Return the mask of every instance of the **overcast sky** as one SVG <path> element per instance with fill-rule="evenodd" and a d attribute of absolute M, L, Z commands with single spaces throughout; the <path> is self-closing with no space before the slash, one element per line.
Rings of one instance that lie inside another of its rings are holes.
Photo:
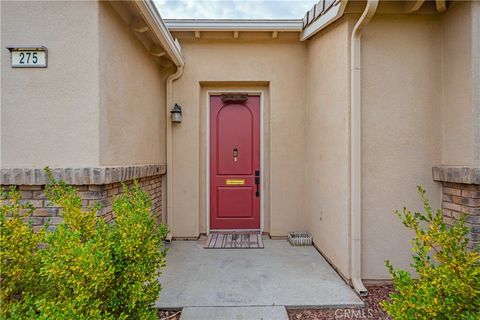
<path fill-rule="evenodd" d="M 154 0 L 162 17 L 166 19 L 183 19 L 187 18 L 204 19 L 301 19 L 305 14 L 318 0 Z"/>

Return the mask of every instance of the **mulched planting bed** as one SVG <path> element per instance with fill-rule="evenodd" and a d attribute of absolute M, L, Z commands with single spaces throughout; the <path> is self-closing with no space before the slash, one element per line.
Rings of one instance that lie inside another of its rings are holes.
<path fill-rule="evenodd" d="M 371 285 L 367 287 L 369 294 L 367 297 L 362 297 L 363 302 L 365 303 L 365 307 L 328 309 L 297 309 L 287 310 L 288 314 L 290 320 L 325 320 L 348 319 L 366 319 L 370 320 L 374 319 L 379 320 L 391 320 L 379 305 L 379 302 L 389 299 L 388 298 L 389 293 L 393 291 L 392 285 Z"/>
<path fill-rule="evenodd" d="M 158 313 L 158 319 L 161 320 L 180 320 L 181 310 L 159 310 Z"/>

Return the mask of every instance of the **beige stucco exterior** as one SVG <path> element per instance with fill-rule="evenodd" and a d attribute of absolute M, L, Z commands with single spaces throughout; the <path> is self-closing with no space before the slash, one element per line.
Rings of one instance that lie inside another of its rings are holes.
<path fill-rule="evenodd" d="M 108 2 L 84 1 L 2 2 L 2 104 L 1 167 L 81 167 L 115 165 L 165 164 L 165 79 L 173 70 L 157 63 L 142 43 Z M 46 46 L 49 51 L 49 68 L 35 69 L 25 69 L 11 68 L 7 46 L 12 45 L 24 46 L 33 44 Z"/>
<path fill-rule="evenodd" d="M 421 209 L 415 185 L 425 185 L 434 207 L 440 207 L 441 201 L 440 184 L 432 181 L 431 168 L 437 164 L 462 165 L 479 165 L 476 158 L 478 143 L 474 138 L 479 124 L 477 106 L 471 102 L 474 98 L 475 72 L 470 55 L 475 53 L 475 41 L 471 39 L 478 9 L 472 9 L 473 3 L 460 3 L 453 6 L 452 11 L 444 15 L 400 15 L 396 4 L 382 7 L 364 32 L 362 42 L 362 275 L 364 279 L 385 279 L 389 277 L 382 261 L 389 259 L 398 267 L 409 269 L 410 245 L 408 241 L 411 236 L 392 212 L 405 206 L 417 210 Z M 349 129 L 349 97 L 340 93 L 349 91 L 349 41 L 353 25 L 358 18 L 353 7 L 351 13 L 308 40 L 307 117 L 306 180 L 305 216 L 307 229 L 311 232 L 318 247 L 345 277 L 349 278 Z M 467 76 L 467 86 L 459 77 Z M 456 115 L 451 117 L 452 108 Z"/>
<path fill-rule="evenodd" d="M 399 12 L 402 6 L 383 6 L 364 34 L 362 54 L 363 58 L 362 169 L 362 225 L 363 231 L 362 254 L 363 277 L 367 279 L 383 279 L 389 277 L 382 261 L 389 259 L 399 267 L 408 268 L 410 252 L 409 234 L 393 214 L 393 210 L 405 207 L 421 209 L 415 186 L 420 184 L 425 186 L 435 207 L 440 207 L 440 185 L 432 180 L 431 167 L 441 163 L 474 164 L 475 145 L 474 134 L 476 122 L 472 120 L 471 88 L 458 93 L 454 86 L 462 87 L 462 82 L 444 74 L 449 68 L 458 72 L 458 67 L 446 66 L 444 62 L 458 45 L 469 45 L 466 39 L 449 37 L 451 43 L 443 41 L 448 17 L 428 14 L 408 15 Z M 349 76 L 350 50 L 349 43 L 352 27 L 358 17 L 353 7 L 351 13 L 304 43 L 304 52 L 296 59 L 304 59 L 305 73 L 297 81 L 298 85 L 305 84 L 304 97 L 291 87 L 289 95 L 299 101 L 306 126 L 297 126 L 296 120 L 282 123 L 282 132 L 301 133 L 296 138 L 298 149 L 292 150 L 297 160 L 304 159 L 303 183 L 294 178 L 290 169 L 273 173 L 276 145 L 295 145 L 295 136 L 289 134 L 290 142 L 276 139 L 275 126 L 270 123 L 270 145 L 265 150 L 270 160 L 270 179 L 267 187 L 270 191 L 269 208 L 265 215 L 265 230 L 276 236 L 285 236 L 287 232 L 301 226 L 311 232 L 318 247 L 347 279 L 350 273 L 349 242 L 350 225 L 349 164 L 350 149 L 349 104 Z M 186 67 L 185 74 L 175 87 L 175 99 L 187 105 L 199 98 L 201 113 L 189 114 L 200 127 L 200 142 L 188 138 L 179 126 L 174 132 L 175 146 L 182 146 L 174 152 L 175 172 L 174 234 L 185 237 L 206 231 L 204 165 L 204 109 L 206 89 L 201 87 L 200 82 L 214 83 L 208 87 L 216 89 L 214 82 L 228 82 L 233 90 L 242 88 L 231 81 L 268 81 L 270 119 L 275 118 L 280 108 L 275 103 L 272 87 L 274 81 L 264 69 L 275 68 L 275 59 L 263 62 L 261 47 L 230 39 L 228 34 L 203 33 L 202 40 L 195 40 L 191 34 L 183 34 L 182 42 L 186 58 L 194 67 Z M 464 99 L 462 116 L 455 120 L 462 124 L 467 116 L 470 124 L 459 130 L 445 114 L 445 101 L 456 98 L 451 95 L 459 95 Z M 448 160 L 450 144 L 465 149 L 468 156 Z M 466 3 L 453 6 L 456 11 L 464 11 L 465 17 L 455 20 L 460 25 L 473 14 Z M 183 157 L 190 158 L 191 150 L 200 146 L 198 167 Z M 186 191 L 199 196 L 199 202 L 183 202 Z M 263 67 L 252 69 L 242 46 L 258 59 L 251 65 Z M 189 186 L 193 172 L 200 171 L 200 183 Z M 290 210 L 275 210 L 276 206 L 283 209 L 286 204 L 294 204 L 296 214 L 292 216 Z M 290 182 L 287 191 L 276 183 L 277 179 Z M 278 160 L 278 167 L 290 168 L 288 159 Z M 299 194 L 303 194 L 303 205 L 291 203 Z M 467 69 L 471 70 L 471 60 L 459 58 Z M 200 212 L 199 225 L 195 224 L 196 210 Z M 467 144 L 456 143 L 461 136 L 466 138 Z M 265 78 L 255 77 L 256 70 L 261 71 Z M 277 187 L 282 196 L 274 200 Z M 222 74 L 214 65 L 223 65 Z M 178 212 L 188 212 L 188 216 L 178 216 Z M 452 137 L 447 133 L 449 129 L 456 132 Z M 276 228 L 276 220 L 281 223 L 282 228 Z M 185 131 L 196 132 L 197 128 L 189 128 Z M 292 218 L 299 223 L 290 224 Z M 180 97 L 190 97 L 186 102 Z M 235 55 L 241 51 L 241 59 Z"/>
<path fill-rule="evenodd" d="M 100 7 L 99 39 L 100 105 L 100 165 L 144 164 L 148 163 L 165 164 L 166 160 L 165 147 L 165 80 L 169 73 L 167 69 L 160 67 L 126 24 L 108 2 L 101 2 Z"/>
<path fill-rule="evenodd" d="M 285 113 L 287 121 L 278 126 L 287 135 L 278 140 L 275 118 L 287 108 L 277 105 L 286 92 L 273 90 L 276 81 L 285 82 L 284 70 L 292 78 L 295 73 L 283 67 L 271 74 L 269 67 L 276 68 L 277 49 L 271 51 L 268 63 L 263 60 L 263 48 L 286 45 L 263 37 L 262 43 L 252 43 L 248 40 L 233 40 L 228 33 L 202 33 L 202 39 L 194 39 L 193 33 L 178 33 L 189 65 L 174 88 L 174 99 L 186 107 L 185 123 L 174 129 L 174 235 L 181 237 L 195 236 L 206 231 L 205 204 L 205 105 L 207 89 L 230 89 L 251 88 L 240 81 L 265 81 L 268 85 L 254 88 L 269 92 L 269 145 L 265 149 L 269 170 L 269 196 L 265 199 L 269 209 L 265 214 L 265 230 L 274 236 L 285 236 L 287 232 L 302 227 L 311 232 L 318 247 L 347 279 L 350 273 L 350 196 L 349 192 L 350 138 L 349 90 L 350 44 L 351 30 L 358 16 L 358 8 L 352 7 L 349 14 L 302 44 L 292 40 L 288 45 L 299 47 L 298 61 L 304 61 L 305 69 L 298 65 L 297 70 L 305 72 L 296 81 L 297 86 L 305 85 L 303 91 L 289 85 L 290 96 L 298 101 L 295 113 Z M 458 71 L 458 67 L 444 66 L 456 44 L 445 42 L 446 16 L 428 14 L 406 15 L 398 11 L 404 7 L 396 5 L 383 6 L 364 33 L 362 55 L 362 102 L 364 106 L 362 116 L 362 214 L 363 224 L 362 261 L 363 277 L 367 279 L 387 279 L 388 274 L 383 261 L 389 258 L 397 267 L 408 268 L 410 252 L 409 234 L 393 214 L 394 210 L 406 206 L 413 209 L 421 209 L 415 185 L 425 185 L 435 208 L 440 206 L 440 185 L 432 180 L 431 168 L 440 163 L 473 164 L 475 151 L 474 131 L 477 122 L 469 120 L 462 137 L 468 137 L 464 145 L 456 146 L 460 133 L 450 136 L 447 130 L 456 130 L 458 124 L 449 124 L 444 115 L 446 102 L 454 93 L 467 99 L 461 108 L 472 120 L 472 91 L 467 87 L 463 95 L 454 89 L 450 77 L 445 78 L 446 69 Z M 463 11 L 464 19 L 457 17 L 455 21 L 467 20 L 472 13 L 468 3 L 454 6 L 456 11 Z M 448 160 L 448 154 L 456 155 L 449 145 L 450 140 L 455 147 L 463 148 L 468 156 Z M 279 157 L 276 150 L 281 144 L 295 154 L 294 159 Z M 303 173 L 292 171 L 292 165 L 296 160 L 304 162 Z M 459 59 L 465 68 L 471 70 L 471 59 Z M 298 195 L 302 195 L 303 203 L 297 203 Z M 185 197 L 196 199 L 191 202 L 184 201 Z M 256 61 L 249 61 L 250 55 L 255 56 Z M 297 126 L 302 118 L 305 125 Z M 303 182 L 297 177 L 303 174 Z"/>
<path fill-rule="evenodd" d="M 1 1 L 1 71 L 2 75 L 1 120 L 1 167 L 34 167 L 41 168 L 45 166 L 93 166 L 99 164 L 99 127 L 100 111 L 98 102 L 100 97 L 99 58 L 98 12 L 99 4 L 93 1 L 85 2 L 70 1 L 66 2 L 47 1 L 43 2 Z M 15 46 L 44 45 L 49 49 L 49 68 L 29 69 L 10 68 L 10 55 L 6 47 L 11 45 Z"/>
<path fill-rule="evenodd" d="M 349 160 L 349 95 L 345 94 L 349 89 L 349 23 L 345 19 L 334 24 L 327 30 L 322 31 L 308 41 L 308 59 L 306 108 L 305 145 L 306 158 L 305 175 L 305 213 L 307 230 L 312 233 L 315 243 L 327 258 L 333 262 L 340 272 L 345 275 L 349 276 Z"/>
<path fill-rule="evenodd" d="M 458 3 L 442 16 L 440 34 L 443 45 L 442 50 L 441 78 L 443 79 L 441 107 L 442 105 L 442 164 L 453 165 L 480 166 L 480 62 L 480 3 L 474 1 Z"/>
<path fill-rule="evenodd" d="M 365 31 L 363 39 L 362 106 L 362 173 L 363 177 L 362 190 L 362 227 L 363 233 L 362 254 L 363 278 L 370 279 L 389 278 L 383 261 L 389 258 L 396 267 L 408 268 L 411 254 L 409 240 L 411 235 L 392 212 L 403 207 L 420 211 L 422 207 L 416 189 L 416 185 L 423 185 L 426 189 L 434 207 L 438 208 L 441 204 L 440 193 L 440 185 L 432 180 L 431 168 L 441 162 L 441 97 L 437 92 L 442 85 L 441 76 L 441 55 L 440 22 L 437 16 L 394 16 L 378 14 L 371 22 Z M 394 243 L 395 250 L 391 250 Z"/>
<path fill-rule="evenodd" d="M 305 81 L 302 77 L 305 72 L 306 46 L 302 43 L 288 39 L 277 41 L 270 39 L 262 41 L 236 40 L 208 40 L 192 41 L 180 39 L 187 64 L 182 77 L 174 83 L 174 101 L 182 105 L 184 112 L 184 119 L 182 124 L 173 128 L 174 161 L 173 168 L 173 235 L 179 237 L 191 237 L 206 232 L 205 213 L 205 185 L 200 178 L 205 169 L 204 137 L 205 113 L 206 89 L 223 89 L 227 83 L 227 89 L 261 89 L 265 94 L 264 123 L 267 127 L 269 145 L 264 145 L 264 154 L 267 161 L 265 169 L 270 181 L 268 189 L 270 199 L 264 199 L 267 204 L 265 230 L 273 236 L 284 236 L 289 230 L 304 228 L 303 211 L 303 158 L 304 150 L 303 137 Z"/>
<path fill-rule="evenodd" d="M 439 18 L 418 16 L 414 17 L 382 15 L 378 14 L 365 31 L 362 42 L 362 173 L 362 256 L 363 278 L 376 279 L 389 277 L 382 261 L 389 259 L 401 268 L 408 268 L 410 252 L 408 240 L 410 236 L 392 212 L 404 206 L 419 209 L 420 204 L 416 194 L 416 185 L 421 184 L 427 188 L 435 205 L 440 205 L 440 188 L 431 178 L 431 167 L 439 163 L 441 157 L 440 98 L 436 91 L 441 85 L 439 53 L 440 49 Z M 348 92 L 350 81 L 350 52 L 349 41 L 352 27 L 358 17 L 351 14 L 310 39 L 308 45 L 308 62 L 310 66 L 307 81 L 307 127 L 306 208 L 307 226 L 320 250 L 330 259 L 345 277 L 349 278 L 350 246 L 349 240 L 350 226 L 349 202 L 350 138 L 350 96 L 341 93 Z M 396 251 L 391 250 L 391 243 L 395 243 Z"/>
<path fill-rule="evenodd" d="M 171 34 L 179 39 L 186 65 L 173 85 L 172 102 L 183 106 L 183 122 L 172 126 L 172 161 L 167 168 L 171 174 L 171 224 L 173 237 L 193 238 L 208 232 L 208 130 L 208 94 L 236 91 L 262 95 L 263 231 L 274 237 L 285 237 L 289 231 L 306 230 L 312 234 L 315 245 L 347 280 L 351 274 L 351 205 L 350 182 L 351 165 L 350 44 L 352 30 L 364 7 L 362 2 L 347 6 L 344 16 L 305 41 L 300 41 L 300 32 L 244 31 L 176 31 Z M 152 36 L 130 28 L 132 4 L 89 1 L 41 2 L 11 2 L 1 1 L 1 70 L 2 76 L 0 158 L 2 168 L 122 166 L 146 164 L 164 165 L 167 161 L 168 111 L 172 106 L 166 106 L 166 78 L 176 70 L 169 59 L 152 57 Z M 361 56 L 361 117 L 362 279 L 389 279 L 383 260 L 390 259 L 396 267 L 409 268 L 410 236 L 392 211 L 404 207 L 421 209 L 415 185 L 425 185 L 434 208 L 441 206 L 441 184 L 432 180 L 432 167 L 438 165 L 480 167 L 480 2 L 458 2 L 450 4 L 447 12 L 439 14 L 431 2 L 416 14 L 405 14 L 403 2 L 381 2 L 377 13 L 363 32 Z M 49 66 L 44 69 L 11 69 L 7 45 L 45 45 L 49 51 Z M 166 192 L 162 192 L 165 207 Z"/>

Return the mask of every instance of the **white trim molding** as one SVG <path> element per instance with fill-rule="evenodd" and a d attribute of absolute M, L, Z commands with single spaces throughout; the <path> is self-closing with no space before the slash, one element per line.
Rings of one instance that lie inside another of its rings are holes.
<path fill-rule="evenodd" d="M 265 157 L 264 155 L 265 151 L 264 144 L 265 140 L 264 135 L 264 90 L 215 90 L 207 90 L 206 95 L 206 108 L 205 112 L 206 118 L 206 130 L 205 137 L 206 141 L 205 160 L 205 217 L 206 221 L 207 235 L 210 234 L 210 157 L 210 97 L 214 95 L 219 95 L 229 93 L 237 93 L 239 92 L 251 95 L 256 95 L 260 96 L 260 170 L 261 174 L 260 179 L 260 232 L 263 233 L 265 223 L 264 219 L 265 211 L 265 193 L 266 189 L 265 182 Z M 246 230 L 242 229 L 243 231 L 254 230 L 250 229 Z"/>
<path fill-rule="evenodd" d="M 164 19 L 165 24 L 170 31 L 285 31 L 298 32 L 302 31 L 302 19 L 297 19 L 291 20 L 287 19 L 269 20 L 261 20 L 227 19 Z"/>
<path fill-rule="evenodd" d="M 306 40 L 314 35 L 335 21 L 342 17 L 348 2 L 348 0 L 341 0 L 335 4 L 326 11 L 319 18 L 308 25 L 303 29 L 300 39 L 300 41 Z"/>
<path fill-rule="evenodd" d="M 180 45 L 177 40 L 173 38 L 166 26 L 157 9 L 153 1 L 147 0 L 140 1 L 131 1 L 138 9 L 142 15 L 148 27 L 157 37 L 162 46 L 165 50 L 167 54 L 172 60 L 176 66 L 182 66 L 185 64 L 181 51 Z"/>

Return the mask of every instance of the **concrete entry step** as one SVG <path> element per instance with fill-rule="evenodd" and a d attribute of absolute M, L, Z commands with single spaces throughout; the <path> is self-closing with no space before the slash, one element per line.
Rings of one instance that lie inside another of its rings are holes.
<path fill-rule="evenodd" d="M 285 307 L 281 306 L 260 306 L 256 307 L 189 307 L 183 308 L 181 315 L 180 320 L 206 320 L 204 319 L 213 320 L 288 320 L 288 316 Z"/>
<path fill-rule="evenodd" d="M 160 278 L 162 290 L 155 306 L 161 309 L 177 309 L 189 307 L 241 307 L 264 306 L 282 306 L 294 308 L 363 306 L 363 302 L 355 293 L 340 277 L 320 254 L 312 246 L 294 247 L 284 240 L 272 240 L 264 239 L 265 248 L 261 250 L 241 249 L 203 249 L 203 241 L 173 241 L 169 246 L 169 252 L 167 256 L 167 266 Z"/>

